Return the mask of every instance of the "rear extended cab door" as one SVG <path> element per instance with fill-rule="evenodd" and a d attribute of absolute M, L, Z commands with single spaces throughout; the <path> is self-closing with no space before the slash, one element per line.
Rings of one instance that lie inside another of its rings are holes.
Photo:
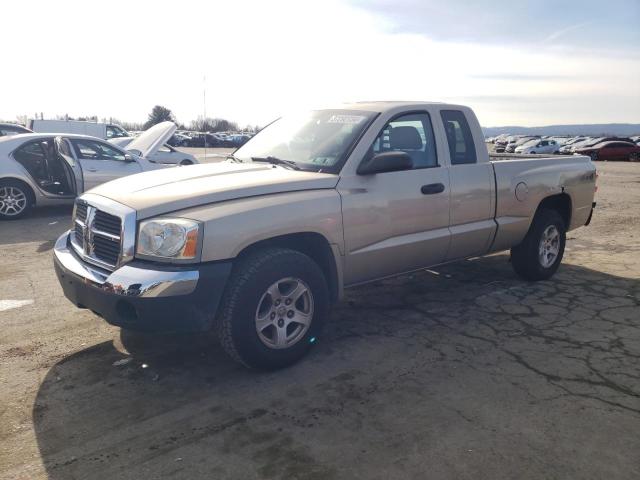
<path fill-rule="evenodd" d="M 447 105 L 438 108 L 438 120 L 442 126 L 443 142 L 447 147 L 444 153 L 449 159 L 450 199 L 450 212 L 449 227 L 451 235 L 451 242 L 445 260 L 450 260 L 483 254 L 488 251 L 497 227 L 494 217 L 495 211 L 495 179 L 480 126 L 474 113 L 468 107 Z"/>

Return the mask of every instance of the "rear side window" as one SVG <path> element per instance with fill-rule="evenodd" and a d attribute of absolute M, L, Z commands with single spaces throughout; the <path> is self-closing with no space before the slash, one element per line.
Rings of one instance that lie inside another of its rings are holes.
<path fill-rule="evenodd" d="M 28 143 L 15 150 L 13 154 L 14 158 L 28 170 L 34 177 L 43 179 L 47 178 L 47 165 L 48 153 L 53 147 L 53 140 L 37 140 Z"/>
<path fill-rule="evenodd" d="M 467 164 L 473 164 L 477 162 L 475 145 L 469 125 L 462 111 L 452 110 L 442 110 L 441 117 L 445 128 L 450 154 L 451 161 L 452 165 Z"/>

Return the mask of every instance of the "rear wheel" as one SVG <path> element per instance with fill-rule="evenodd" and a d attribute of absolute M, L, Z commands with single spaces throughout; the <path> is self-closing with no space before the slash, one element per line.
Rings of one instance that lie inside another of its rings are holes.
<path fill-rule="evenodd" d="M 188 159 L 181 160 L 180 165 L 184 166 L 191 165 L 194 163 L 192 161 Z"/>
<path fill-rule="evenodd" d="M 537 213 L 527 234 L 522 242 L 511 249 L 512 265 L 517 274 L 527 280 L 535 281 L 548 279 L 557 271 L 562 259 L 566 241 L 566 228 L 562 218 L 556 210 L 542 209 Z"/>
<path fill-rule="evenodd" d="M 640 161 L 640 153 L 636 152 L 634 152 L 629 155 L 629 161 L 632 162 L 636 162 Z"/>
<path fill-rule="evenodd" d="M 223 298 L 216 324 L 220 342 L 229 355 L 250 368 L 267 370 L 280 368 L 293 364 L 305 355 L 317 340 L 329 309 L 329 294 L 327 284 L 321 269 L 311 258 L 294 250 L 279 248 L 270 248 L 255 252 L 240 260 L 234 268 Z"/>
<path fill-rule="evenodd" d="M 34 202 L 33 191 L 22 182 L 13 180 L 0 180 L 0 219 L 5 220 L 14 220 L 24 217 L 31 209 Z"/>

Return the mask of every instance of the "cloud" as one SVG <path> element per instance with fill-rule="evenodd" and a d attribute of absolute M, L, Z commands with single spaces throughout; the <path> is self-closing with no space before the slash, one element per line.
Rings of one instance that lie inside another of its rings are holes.
<path fill-rule="evenodd" d="M 577 30 L 590 25 L 594 24 L 593 20 L 587 21 L 575 24 L 556 31 L 547 36 L 542 43 L 548 43 L 552 42 L 565 35 L 575 30 Z"/>
<path fill-rule="evenodd" d="M 469 74 L 469 78 L 473 79 L 484 80 L 509 81 L 557 81 L 574 80 L 580 76 L 576 74 L 559 74 L 551 73 L 547 74 L 543 73 L 513 73 L 506 72 L 502 73 Z"/>
<path fill-rule="evenodd" d="M 532 49 L 551 48 L 556 40 L 563 39 L 562 46 L 569 46 L 575 49 L 588 49 L 597 48 L 602 50 L 636 52 L 640 44 L 640 29 L 638 23 L 640 16 L 640 2 L 636 0 L 560 0 L 538 0 L 534 2 L 514 2 L 510 0 L 452 0 L 445 2 L 438 0 L 347 0 L 354 6 L 380 17 L 390 33 L 416 33 L 438 41 L 478 43 L 507 46 L 525 46 Z M 569 35 L 574 31 L 592 24 L 597 25 L 597 35 Z M 567 19 L 574 22 L 567 27 Z"/>

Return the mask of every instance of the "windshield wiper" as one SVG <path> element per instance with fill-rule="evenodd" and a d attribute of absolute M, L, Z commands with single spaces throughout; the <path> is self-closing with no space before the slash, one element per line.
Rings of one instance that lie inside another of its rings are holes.
<path fill-rule="evenodd" d="M 261 162 L 270 163 L 276 165 L 281 165 L 289 167 L 295 170 L 300 170 L 300 167 L 294 161 L 281 159 L 277 157 L 271 156 L 265 157 L 251 157 L 252 161 L 257 162 Z"/>

